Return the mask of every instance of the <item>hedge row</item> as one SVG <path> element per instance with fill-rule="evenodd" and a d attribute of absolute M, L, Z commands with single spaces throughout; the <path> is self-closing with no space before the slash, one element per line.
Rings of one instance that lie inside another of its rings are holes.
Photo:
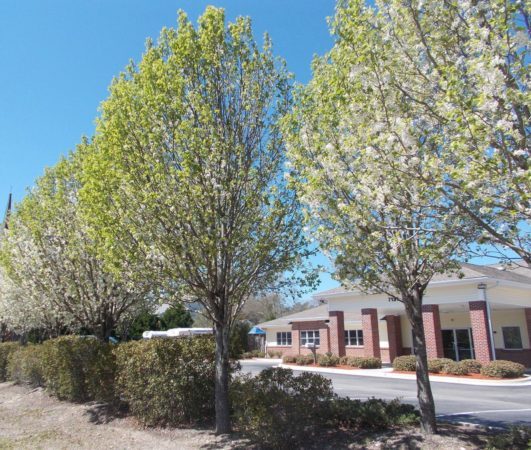
<path fill-rule="evenodd" d="M 180 426 L 212 422 L 214 415 L 214 343 L 212 337 L 196 337 L 187 339 L 138 341 L 114 346 L 91 339 L 75 337 L 61 337 L 39 345 L 24 346 L 0 344 L 0 354 L 7 355 L 7 377 L 15 382 L 43 387 L 52 394 L 66 400 L 77 401 L 99 400 L 124 406 L 145 425 L 161 425 Z M 246 375 L 233 378 L 231 382 L 232 417 L 236 428 L 265 448 L 289 448 L 306 443 L 309 437 L 327 429 L 334 430 L 339 427 L 360 430 L 367 428 L 382 429 L 396 424 L 415 423 L 419 418 L 413 406 L 373 399 L 366 402 L 339 397 L 333 393 L 331 382 L 318 374 L 304 373 L 296 378 L 290 369 L 267 369 L 254 377 Z"/>
<path fill-rule="evenodd" d="M 373 357 L 339 357 L 330 353 L 317 355 L 317 365 L 324 367 L 333 367 L 339 365 L 345 365 L 362 369 L 374 369 L 382 367 L 381 359 Z M 308 365 L 314 364 L 314 359 L 313 355 L 309 354 L 307 355 L 285 355 L 283 358 L 283 363 L 289 364 Z"/>
<path fill-rule="evenodd" d="M 428 360 L 428 369 L 430 373 L 439 373 L 457 375 L 480 374 L 485 376 L 499 378 L 516 378 L 524 376 L 525 367 L 521 364 L 503 360 L 492 361 L 484 365 L 476 360 L 468 359 L 457 362 L 446 358 L 436 358 Z M 395 358 L 393 362 L 393 369 L 400 371 L 416 371 L 416 359 L 414 355 L 406 355 Z"/>

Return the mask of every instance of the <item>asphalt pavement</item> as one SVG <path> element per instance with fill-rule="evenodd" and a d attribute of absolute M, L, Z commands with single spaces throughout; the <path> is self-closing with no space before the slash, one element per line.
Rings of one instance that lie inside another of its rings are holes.
<path fill-rule="evenodd" d="M 445 420 L 480 424 L 489 426 L 502 427 L 519 424 L 531 426 L 531 386 L 486 386 L 466 385 L 431 381 L 438 419 Z M 390 400 L 398 398 L 407 403 L 417 404 L 416 380 L 391 379 L 361 376 L 326 373 L 320 373 L 332 381 L 335 392 L 339 395 L 363 400 L 372 397 Z M 242 371 L 257 374 L 262 370 L 275 364 L 268 361 L 241 361 Z"/>

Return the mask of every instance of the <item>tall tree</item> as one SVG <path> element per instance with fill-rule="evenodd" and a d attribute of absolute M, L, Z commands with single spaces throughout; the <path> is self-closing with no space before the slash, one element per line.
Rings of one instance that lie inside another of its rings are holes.
<path fill-rule="evenodd" d="M 384 293 L 402 301 L 413 330 L 418 392 L 422 430 L 427 433 L 436 433 L 435 409 L 428 376 L 427 355 L 422 316 L 423 295 L 433 275 L 459 269 L 456 260 L 475 237 L 474 230 L 440 193 L 437 185 L 426 183 L 413 173 L 422 173 L 427 177 L 433 172 L 430 133 L 418 123 L 417 106 L 386 82 L 387 70 L 394 69 L 392 45 L 382 27 L 383 13 L 365 7 L 362 1 L 352 1 L 338 9 L 334 24 L 336 42 L 329 54 L 314 62 L 313 78 L 307 87 L 300 89 L 294 112 L 285 118 L 284 125 L 289 145 L 289 156 L 293 165 L 288 176 L 296 186 L 307 209 L 308 226 L 322 247 L 334 261 L 338 278 L 345 284 L 358 286 L 368 292 Z"/>
<path fill-rule="evenodd" d="M 123 314 L 145 303 L 153 292 L 151 284 L 137 283 L 131 278 L 118 281 L 104 266 L 103 262 L 97 255 L 95 241 L 88 235 L 87 226 L 80 212 L 78 194 L 80 186 L 79 173 L 82 154 L 80 150 L 76 155 L 63 159 L 54 167 L 48 170 L 18 206 L 2 239 L 2 262 L 11 283 L 24 293 L 24 311 L 19 307 L 11 309 L 12 314 L 27 315 L 39 318 L 44 322 L 40 326 L 46 327 L 53 322 L 72 328 L 83 328 L 93 331 L 100 339 L 107 339 Z"/>
<path fill-rule="evenodd" d="M 149 276 L 166 279 L 169 289 L 198 300 L 214 324 L 216 344 L 216 378 L 215 401 L 217 434 L 230 431 L 228 386 L 229 376 L 229 330 L 248 296 L 278 285 L 282 275 L 298 266 L 306 248 L 301 229 L 301 217 L 297 199 L 281 177 L 285 156 L 284 145 L 276 121 L 290 106 L 289 77 L 282 62 L 272 56 L 270 39 L 266 36 L 261 50 L 254 41 L 249 18 L 240 18 L 226 26 L 224 10 L 208 7 L 196 30 L 184 13 L 180 13 L 178 29 L 163 29 L 157 46 L 149 42 L 139 66 L 132 65 L 112 84 L 110 96 L 104 103 L 94 144 L 98 150 L 86 168 L 86 188 L 84 195 L 97 234 L 105 238 L 104 251 L 118 273 L 126 272 L 123 262 L 141 258 L 160 262 L 162 268 Z"/>

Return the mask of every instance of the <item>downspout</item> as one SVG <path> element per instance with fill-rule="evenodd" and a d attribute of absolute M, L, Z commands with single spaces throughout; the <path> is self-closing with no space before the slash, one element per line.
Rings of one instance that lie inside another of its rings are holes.
<path fill-rule="evenodd" d="M 480 283 L 477 287 L 480 301 L 485 301 L 486 305 L 487 318 L 489 331 L 489 335 L 492 353 L 493 360 L 496 360 L 496 352 L 494 340 L 494 336 L 491 315 L 491 310 L 487 295 L 486 293 L 487 287 L 486 283 Z M 498 286 L 498 281 L 496 283 L 494 287 Z"/>

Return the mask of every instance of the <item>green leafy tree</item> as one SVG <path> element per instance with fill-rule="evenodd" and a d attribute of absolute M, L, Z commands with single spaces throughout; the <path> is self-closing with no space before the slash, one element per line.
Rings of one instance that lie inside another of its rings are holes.
<path fill-rule="evenodd" d="M 188 328 L 192 326 L 193 322 L 192 316 L 189 311 L 187 311 L 183 304 L 179 303 L 171 306 L 162 314 L 161 318 L 162 324 L 164 329 L 179 328 Z"/>
<path fill-rule="evenodd" d="M 286 117 L 284 124 L 289 144 L 289 155 L 293 165 L 289 175 L 299 190 L 301 199 L 307 207 L 307 218 L 309 229 L 334 262 L 337 276 L 345 285 L 358 287 L 367 292 L 385 294 L 396 298 L 403 303 L 413 331 L 418 393 L 422 428 L 425 433 L 436 433 L 435 409 L 428 375 L 427 356 L 422 317 L 422 302 L 427 287 L 434 274 L 457 270 L 456 258 L 463 255 L 477 235 L 469 220 L 448 202 L 436 183 L 426 183 L 417 174 L 438 176 L 438 169 L 433 166 L 431 133 L 438 132 L 419 123 L 417 103 L 407 99 L 390 81 L 394 69 L 400 72 L 412 70 L 403 61 L 400 67 L 394 66 L 395 44 L 389 36 L 396 21 L 404 19 L 395 12 L 402 9 L 403 2 L 379 2 L 377 11 L 364 5 L 363 1 L 351 1 L 340 4 L 332 26 L 337 40 L 328 55 L 315 61 L 313 79 L 306 88 L 301 89 L 295 111 Z"/>
<path fill-rule="evenodd" d="M 95 153 L 86 168 L 85 204 L 96 235 L 102 237 L 101 251 L 117 273 L 127 273 L 130 261 L 146 261 L 143 276 L 166 281 L 167 291 L 198 300 L 214 325 L 216 344 L 216 431 L 223 434 L 230 430 L 228 386 L 229 378 L 229 330 L 250 295 L 276 287 L 292 285 L 281 276 L 299 266 L 307 248 L 301 228 L 300 208 L 294 192 L 288 189 L 282 175 L 286 151 L 276 120 L 290 108 L 290 83 L 282 62 L 274 58 L 267 35 L 261 49 L 255 44 L 249 19 L 239 18 L 226 26 L 224 10 L 208 7 L 195 29 L 184 13 L 179 14 L 179 29 L 163 29 L 157 45 L 149 43 L 140 63 L 129 67 L 111 86 L 109 99 L 102 104 L 102 114 L 92 146 Z"/>

